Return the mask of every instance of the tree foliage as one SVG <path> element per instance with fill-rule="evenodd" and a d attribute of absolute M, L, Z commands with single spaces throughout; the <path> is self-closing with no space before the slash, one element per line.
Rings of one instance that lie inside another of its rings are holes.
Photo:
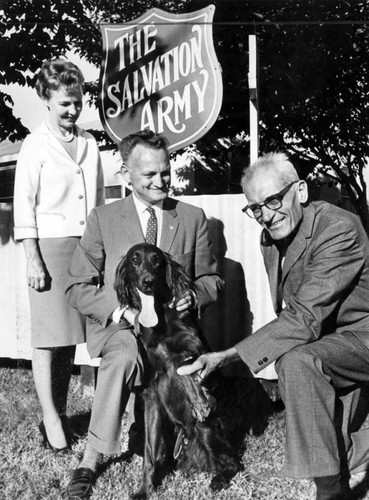
<path fill-rule="evenodd" d="M 330 2 L 314 1 L 312 6 L 300 1 L 297 18 L 289 2 L 276 14 L 275 21 L 283 20 L 283 24 L 260 26 L 260 61 L 267 61 L 260 64 L 260 111 L 263 126 L 262 135 L 264 149 L 284 149 L 300 158 L 306 165 L 320 165 L 339 179 L 342 185 L 349 193 L 356 209 L 361 215 L 368 230 L 366 187 L 363 176 L 363 170 L 368 159 L 368 127 L 369 123 L 368 102 L 369 82 L 367 76 L 369 68 L 368 52 L 369 46 L 369 28 L 363 22 L 368 16 L 368 1 L 346 2 Z M 274 52 L 274 62 L 267 56 Z"/>
<path fill-rule="evenodd" d="M 318 165 L 346 186 L 357 210 L 368 227 L 366 192 L 363 170 L 368 157 L 368 131 L 369 59 L 368 0 L 347 1 L 313 0 L 212 0 L 216 8 L 213 29 L 217 55 L 223 70 L 224 100 L 219 118 L 210 132 L 187 151 L 195 164 L 197 192 L 225 192 L 230 184 L 229 166 L 240 166 L 235 157 L 248 161 L 244 150 L 248 140 L 248 35 L 257 35 L 259 56 L 259 91 L 260 151 L 283 150 L 292 155 L 301 167 L 304 176 Z M 99 23 L 122 23 L 137 18 L 152 7 L 178 13 L 198 10 L 211 2 L 203 0 L 128 0 L 6 0 L 0 16 L 0 84 L 16 83 L 33 86 L 35 75 L 43 60 L 74 50 L 92 64 L 100 66 L 102 46 Z M 28 131 L 13 115 L 11 97 L 4 90 L 0 95 L 0 139 L 21 140 Z M 91 102 L 98 103 L 98 81 L 87 86 Z M 109 147 L 109 141 L 103 132 L 97 137 Z M 183 178 L 189 176 L 188 167 L 183 167 Z"/>

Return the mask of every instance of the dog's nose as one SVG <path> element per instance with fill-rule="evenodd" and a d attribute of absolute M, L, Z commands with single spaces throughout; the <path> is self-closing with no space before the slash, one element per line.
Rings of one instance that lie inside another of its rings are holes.
<path fill-rule="evenodd" d="M 150 277 L 147 277 L 143 279 L 143 286 L 146 288 L 152 288 L 154 283 L 154 279 Z"/>

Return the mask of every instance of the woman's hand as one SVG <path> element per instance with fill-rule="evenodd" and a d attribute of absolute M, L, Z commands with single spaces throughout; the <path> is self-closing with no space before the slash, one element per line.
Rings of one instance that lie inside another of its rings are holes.
<path fill-rule="evenodd" d="M 26 239 L 22 241 L 25 249 L 27 268 L 27 284 L 37 291 L 44 291 L 46 288 L 46 272 L 45 268 L 36 239 Z"/>
<path fill-rule="evenodd" d="M 46 286 L 46 274 L 44 266 L 42 260 L 36 256 L 34 256 L 27 259 L 27 279 L 28 285 L 35 289 L 37 291 L 41 291 L 45 290 Z"/>

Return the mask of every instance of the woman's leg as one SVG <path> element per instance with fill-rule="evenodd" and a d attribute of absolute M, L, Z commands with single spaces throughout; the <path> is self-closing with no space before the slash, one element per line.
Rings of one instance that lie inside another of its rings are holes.
<path fill-rule="evenodd" d="M 53 394 L 56 409 L 60 415 L 65 415 L 67 411 L 67 400 L 70 381 L 73 370 L 76 345 L 60 347 L 54 349 L 54 355 L 52 361 L 52 372 Z"/>
<path fill-rule="evenodd" d="M 39 398 L 43 413 L 43 419 L 48 439 L 51 445 L 57 448 L 64 448 L 67 444 L 67 440 L 65 435 L 60 417 L 60 413 L 65 413 L 67 396 L 70 378 L 73 369 L 71 352 L 74 352 L 75 346 L 69 346 L 65 348 L 34 348 L 32 361 L 33 373 L 36 389 Z"/>

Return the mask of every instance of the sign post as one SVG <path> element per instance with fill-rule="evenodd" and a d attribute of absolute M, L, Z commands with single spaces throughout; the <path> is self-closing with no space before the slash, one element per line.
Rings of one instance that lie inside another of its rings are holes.
<path fill-rule="evenodd" d="M 154 8 L 136 20 L 126 24 L 109 24 L 100 26 L 102 32 L 104 56 L 100 78 L 100 118 L 107 133 L 117 144 L 125 136 L 143 129 L 148 128 L 167 137 L 170 151 L 178 150 L 194 142 L 207 133 L 217 119 L 222 101 L 222 88 L 221 69 L 216 57 L 212 36 L 212 21 L 215 8 L 211 5 L 193 13 L 176 15 Z"/>
<path fill-rule="evenodd" d="M 249 71 L 248 75 L 249 95 L 250 138 L 250 164 L 257 160 L 259 149 L 259 135 L 258 112 L 258 100 L 257 77 L 257 44 L 255 35 L 249 35 Z"/>

